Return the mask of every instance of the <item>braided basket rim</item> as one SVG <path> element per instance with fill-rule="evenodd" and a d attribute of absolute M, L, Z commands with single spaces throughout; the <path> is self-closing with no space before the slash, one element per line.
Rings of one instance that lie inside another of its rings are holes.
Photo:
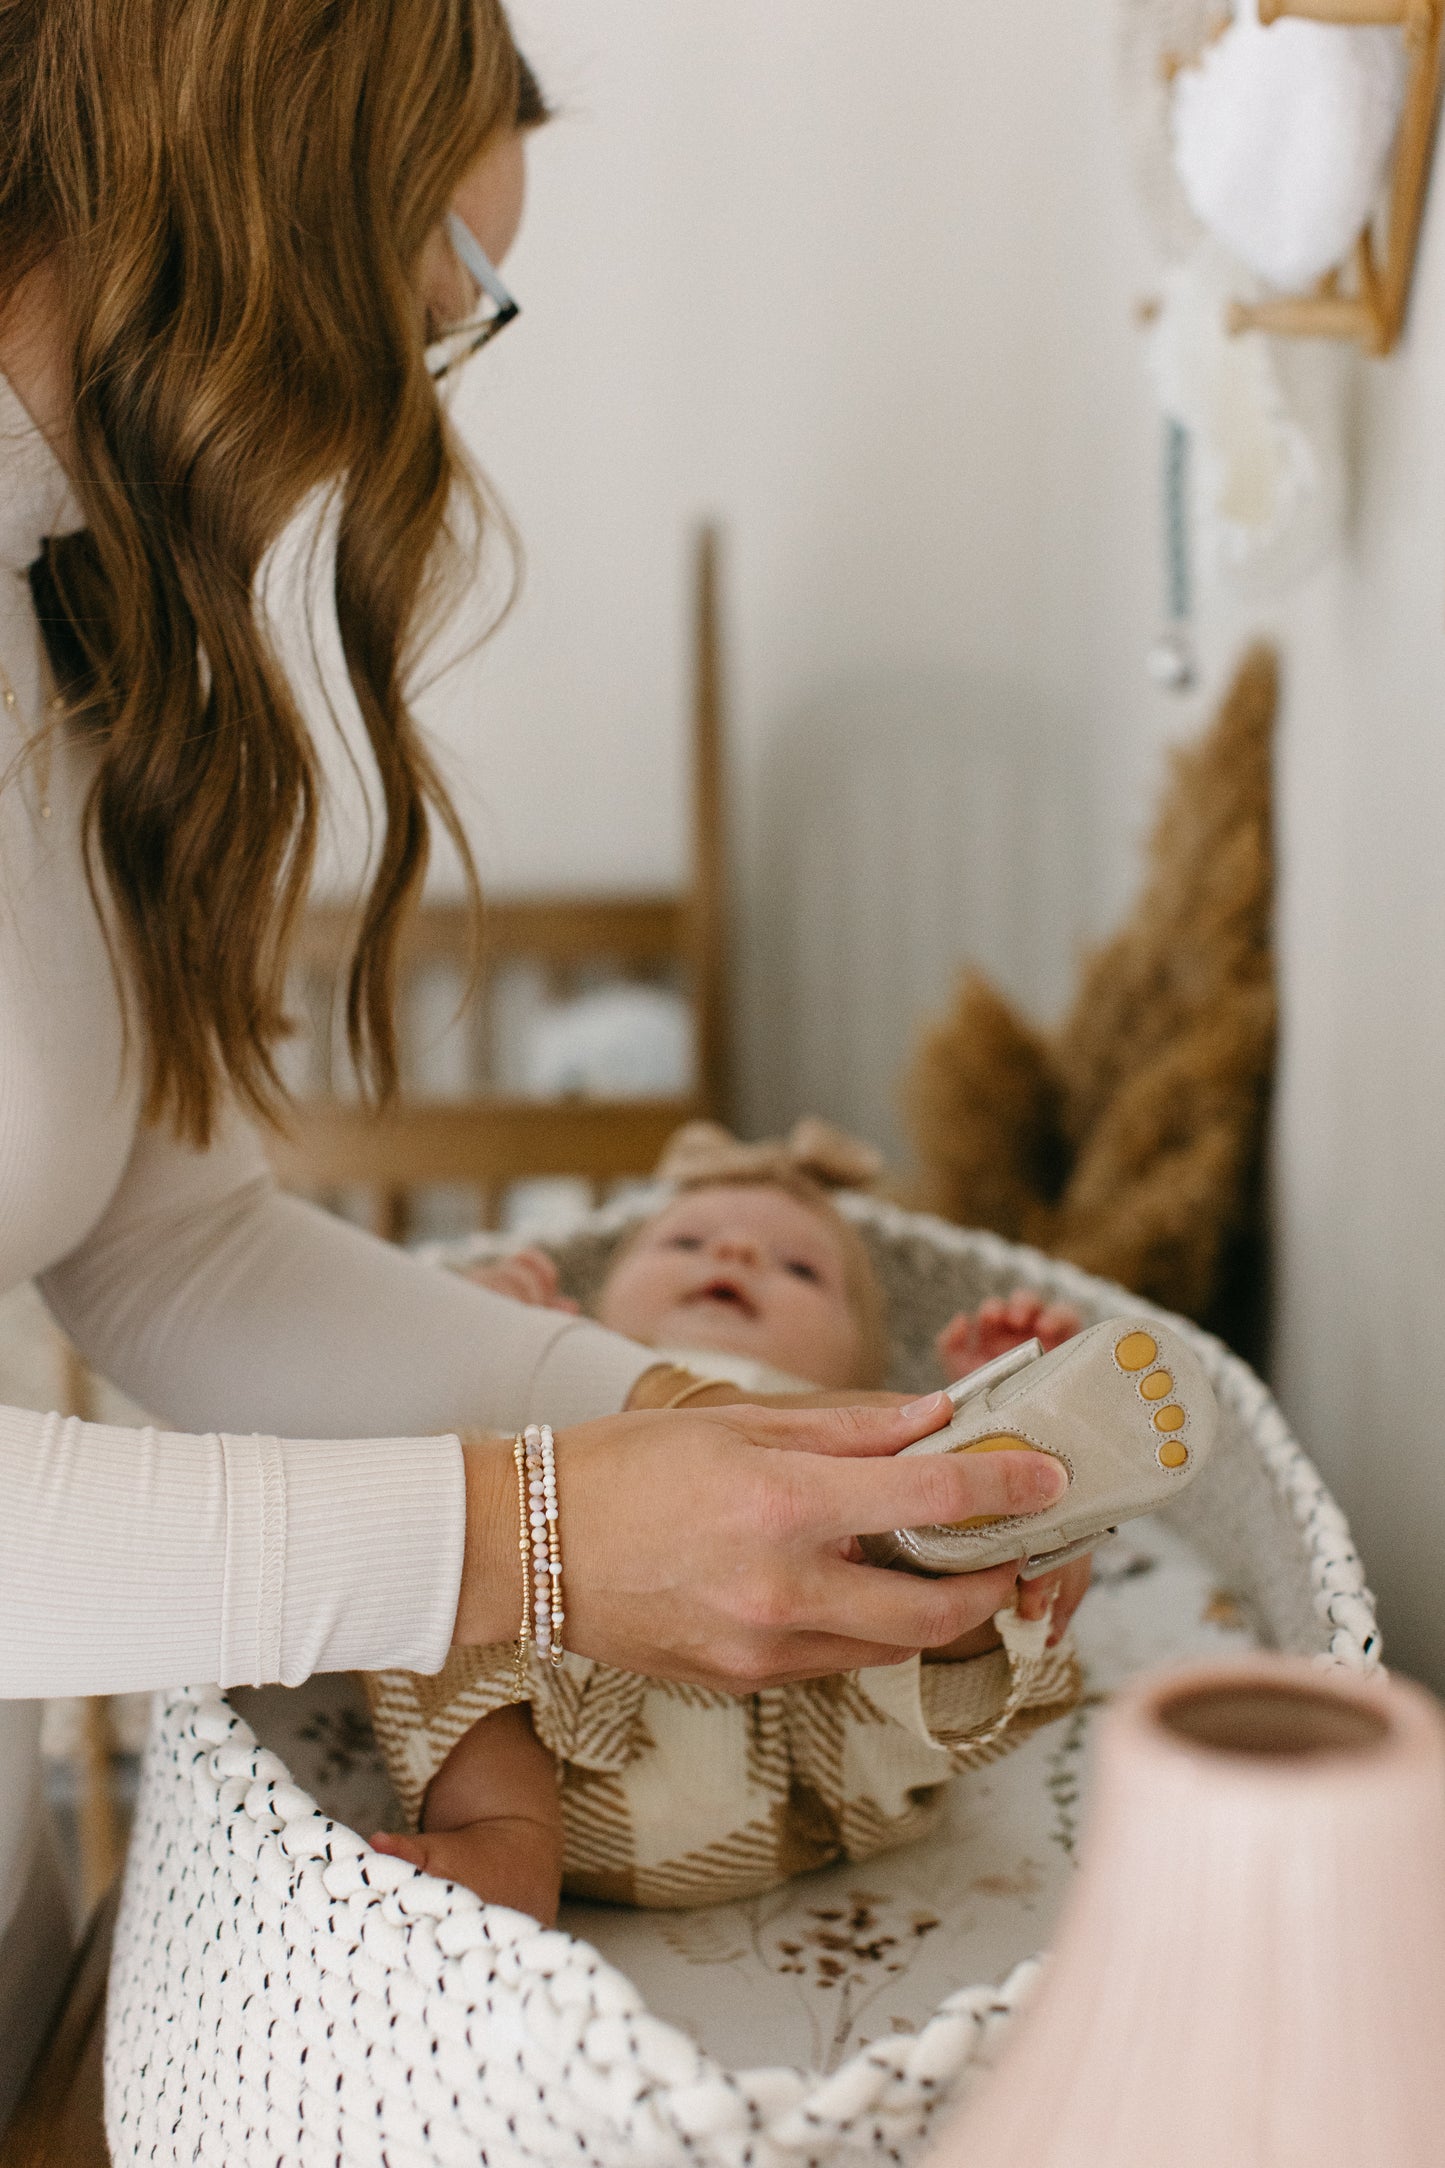
<path fill-rule="evenodd" d="M 472 2154 L 552 2168 L 558 2158 L 666 2168 L 826 2168 L 861 2147 L 873 2159 L 903 2161 L 965 2076 L 984 2063 L 1039 1972 L 1036 1958 L 1017 1966 L 1003 1983 L 958 1990 L 917 2033 L 875 2040 L 828 2076 L 792 2069 L 732 2071 L 647 2007 L 639 1990 L 590 1946 L 372 1852 L 357 1834 L 325 1815 L 215 1687 L 198 1686 L 164 1698 L 145 1771 L 156 1830 L 189 1812 L 193 1825 L 133 1851 L 117 1937 L 107 2055 L 108 2129 L 117 2161 L 211 2158 L 212 2148 L 182 2135 L 187 2109 L 150 2098 L 183 2011 L 196 2022 L 191 1968 L 176 1969 L 163 1885 L 176 1846 L 208 1851 L 221 1939 L 227 1923 L 261 1889 L 284 1908 L 306 1974 L 344 1983 L 340 2017 L 330 2001 L 323 2035 L 269 2006 L 237 1997 L 241 2032 L 260 2017 L 264 2055 L 315 2053 L 342 2093 L 349 2065 L 362 2069 L 407 2131 L 365 2158 L 419 2164 L 460 2159 L 431 2075 L 399 2048 L 399 2013 L 414 2012 L 419 1984 L 429 2010 L 449 2014 L 448 2033 L 514 2020 L 521 2033 L 506 2098 L 521 2094 L 523 2108 L 454 2098 L 453 2107 L 497 2122 L 466 2126 Z M 846 1196 L 841 1208 L 885 1241 L 921 1241 L 1087 1309 L 1105 1303 L 1170 1322 L 1195 1348 L 1221 1400 L 1243 1427 L 1297 1530 L 1330 1644 L 1317 1660 L 1366 1672 L 1380 1661 L 1374 1604 L 1344 1518 L 1262 1381 L 1215 1338 L 1168 1312 L 1041 1253 L 864 1196 Z M 226 2098 L 249 2127 L 244 2151 L 227 2121 L 216 2159 L 275 2159 L 270 2077 L 241 2096 L 232 2072 Z M 567 1239 L 624 1232 L 650 1206 L 637 1196 L 581 1219 Z M 389 1948 L 377 1993 L 350 1979 L 358 1951 Z M 495 1256 L 517 1243 L 488 1237 L 465 1246 L 466 1256 Z M 281 2156 L 316 2161 L 344 2156 L 324 2149 Z M 159 1980 L 148 1960 L 159 1938 L 165 1949 Z M 253 2107 L 267 2134 L 251 2147 Z"/>

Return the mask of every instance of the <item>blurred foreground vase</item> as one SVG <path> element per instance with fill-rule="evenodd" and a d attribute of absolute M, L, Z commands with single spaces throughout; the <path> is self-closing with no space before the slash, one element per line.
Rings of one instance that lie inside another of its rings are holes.
<path fill-rule="evenodd" d="M 1079 1881 L 1041 1985 L 993 2073 L 929 2156 L 928 2168 L 1023 2162 L 1032 2168 L 1440 2168 L 1445 2161 L 1445 1721 L 1431 1696 L 1407 1683 L 1322 1670 L 1302 1659 L 1264 1657 L 1155 1674 L 1123 1694 L 1101 1728 L 1089 1839 Z"/>

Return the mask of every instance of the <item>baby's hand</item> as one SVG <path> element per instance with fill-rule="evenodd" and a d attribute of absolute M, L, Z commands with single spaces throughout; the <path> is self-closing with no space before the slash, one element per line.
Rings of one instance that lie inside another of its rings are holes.
<path fill-rule="evenodd" d="M 960 1312 L 942 1329 L 935 1342 L 935 1351 L 949 1381 L 957 1380 L 1031 1338 L 1037 1337 L 1048 1352 L 1081 1330 L 1082 1318 L 1068 1306 L 1046 1304 L 1042 1298 L 1025 1290 L 1017 1290 L 1007 1298 L 989 1298 L 976 1313 Z"/>
<path fill-rule="evenodd" d="M 580 1314 L 580 1304 L 560 1293 L 557 1269 L 552 1257 L 539 1249 L 532 1248 L 519 1251 L 492 1264 L 478 1264 L 464 1268 L 463 1276 L 474 1283 L 527 1305 Z"/>

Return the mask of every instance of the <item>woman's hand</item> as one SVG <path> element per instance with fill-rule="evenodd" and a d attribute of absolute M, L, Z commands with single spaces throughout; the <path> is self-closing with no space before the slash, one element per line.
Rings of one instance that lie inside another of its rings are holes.
<path fill-rule="evenodd" d="M 922 1650 L 946 1647 L 985 1624 L 1015 1593 L 1016 1565 L 936 1581 L 872 1566 L 846 1556 L 850 1537 L 898 1527 L 1040 1512 L 1056 1499 L 1067 1478 L 1050 1457 L 1029 1452 L 894 1459 L 901 1449 L 941 1427 L 953 1410 L 939 1393 L 906 1409 L 778 1410 L 754 1406 L 629 1413 L 568 1429 L 557 1438 L 567 1647 L 620 1668 L 736 1692 L 907 1659 Z M 517 1513 L 510 1445 L 497 1439 L 468 1445 L 468 1539 L 456 1633 L 458 1643 L 502 1641 L 515 1633 L 520 1607 Z"/>

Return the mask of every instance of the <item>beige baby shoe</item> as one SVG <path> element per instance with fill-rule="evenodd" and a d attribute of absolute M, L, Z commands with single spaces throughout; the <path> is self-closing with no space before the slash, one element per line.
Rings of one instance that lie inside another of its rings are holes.
<path fill-rule="evenodd" d="M 1119 1318 L 1097 1324 L 1045 1355 L 1037 1339 L 1009 1352 L 948 1389 L 958 1413 L 947 1427 L 904 1450 L 912 1454 L 1030 1449 L 1050 1453 L 1067 1467 L 1071 1484 L 1054 1505 L 1039 1515 L 903 1530 L 861 1538 L 864 1553 L 876 1563 L 932 1574 L 969 1572 L 1022 1558 L 1021 1579 L 1034 1578 L 1089 1550 L 1123 1521 L 1161 1508 L 1198 1474 L 1213 1449 L 1218 1420 L 1217 1401 L 1197 1357 L 1178 1332 L 1162 1323 Z"/>

